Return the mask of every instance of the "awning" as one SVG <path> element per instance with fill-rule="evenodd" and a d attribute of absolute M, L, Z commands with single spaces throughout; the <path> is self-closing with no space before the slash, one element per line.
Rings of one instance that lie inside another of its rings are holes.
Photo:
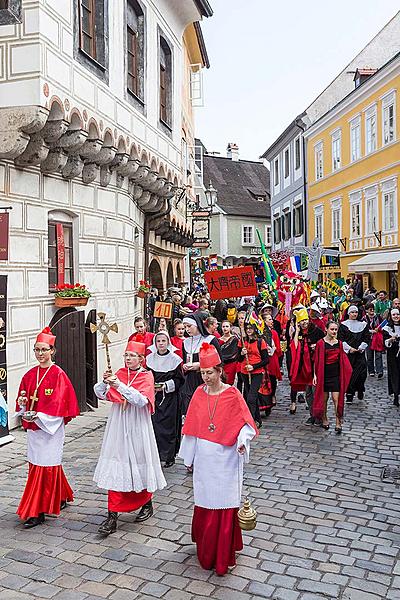
<path fill-rule="evenodd" d="M 398 271 L 398 263 L 400 260 L 400 251 L 391 251 L 387 252 L 383 251 L 377 251 L 368 254 L 354 261 L 348 265 L 349 272 L 359 273 L 379 271 Z"/>

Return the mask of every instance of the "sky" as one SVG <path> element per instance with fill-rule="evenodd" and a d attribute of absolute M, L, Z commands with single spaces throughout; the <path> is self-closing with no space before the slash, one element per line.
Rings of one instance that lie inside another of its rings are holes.
<path fill-rule="evenodd" d="M 211 67 L 204 71 L 204 107 L 196 109 L 196 136 L 202 140 L 208 151 L 216 151 L 225 156 L 228 142 L 238 143 L 241 159 L 257 160 L 260 156 L 296 116 L 304 110 L 312 101 L 400 9 L 399 0 L 306 0 L 210 0 L 215 14 L 201 22 Z"/>

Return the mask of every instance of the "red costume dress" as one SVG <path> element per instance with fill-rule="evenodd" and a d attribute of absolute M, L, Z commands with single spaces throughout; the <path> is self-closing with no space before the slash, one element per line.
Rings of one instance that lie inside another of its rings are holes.
<path fill-rule="evenodd" d="M 352 374 L 352 368 L 349 360 L 345 352 L 341 340 L 333 348 L 326 343 L 324 339 L 320 339 L 316 345 L 314 363 L 317 382 L 315 389 L 312 411 L 313 417 L 318 420 L 322 420 L 325 410 L 324 392 L 339 391 L 339 398 L 337 410 L 337 415 L 340 420 L 343 420 L 344 408 L 344 399 Z M 333 365 L 338 368 L 338 377 L 335 390 L 333 381 L 336 377 L 329 376 Z"/>
<path fill-rule="evenodd" d="M 75 417 L 79 415 L 79 407 L 74 389 L 68 377 L 60 367 L 54 364 L 47 368 L 42 368 L 38 365 L 31 369 L 23 376 L 19 389 L 18 396 L 25 390 L 28 402 L 27 409 L 30 408 L 31 398 L 37 389 L 37 401 L 32 409 L 38 413 L 35 422 L 24 421 L 22 412 L 22 424 L 27 433 L 28 442 L 27 455 L 29 466 L 28 479 L 17 512 L 21 519 L 36 517 L 43 513 L 56 515 L 60 514 L 60 504 L 65 501 L 73 501 L 73 492 L 67 481 L 61 464 L 65 432 L 65 424 Z M 15 409 L 20 412 L 20 406 Z"/>
<path fill-rule="evenodd" d="M 146 348 L 146 355 L 150 354 L 149 353 L 148 348 L 152 345 L 154 336 L 156 334 L 149 332 L 145 332 L 144 334 L 136 332 L 129 337 L 128 342 L 132 342 L 131 341 L 140 343 L 144 343 Z"/>
<path fill-rule="evenodd" d="M 117 390 L 102 382 L 95 385 L 95 393 L 100 398 L 110 400 L 113 404 L 107 424 L 99 460 L 94 475 L 94 480 L 100 488 L 108 489 L 108 510 L 115 512 L 130 512 L 142 507 L 150 501 L 155 490 L 164 488 L 166 484 L 161 467 L 151 419 L 151 415 L 154 411 L 155 395 L 153 374 L 143 369 L 133 370 L 123 367 L 115 373 L 121 384 Z"/>
<path fill-rule="evenodd" d="M 235 387 L 229 387 L 222 391 L 218 397 L 211 427 L 208 400 L 213 407 L 217 397 L 213 395 L 209 397 L 203 384 L 197 388 L 190 403 L 183 429 L 183 438 L 179 454 L 187 467 L 193 465 L 194 511 L 192 523 L 192 540 L 196 543 L 198 559 L 204 569 L 214 569 L 219 576 L 227 573 L 228 567 L 236 564 L 235 552 L 243 548 L 242 536 L 237 514 L 240 503 L 243 473 L 244 456 L 236 452 L 240 446 L 245 445 L 247 461 L 250 441 L 256 434 L 257 428 L 242 395 Z"/>

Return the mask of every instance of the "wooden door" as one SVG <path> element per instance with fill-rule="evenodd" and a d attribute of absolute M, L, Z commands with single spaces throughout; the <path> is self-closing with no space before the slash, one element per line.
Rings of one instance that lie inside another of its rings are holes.
<path fill-rule="evenodd" d="M 86 320 L 85 329 L 86 362 L 86 402 L 89 407 L 98 408 L 98 399 L 94 392 L 93 387 L 98 380 L 97 375 L 97 334 L 90 331 L 90 323 L 96 324 L 97 320 L 96 315 L 96 310 L 92 309 L 89 313 Z"/>
<path fill-rule="evenodd" d="M 66 373 L 70 379 L 75 390 L 81 412 L 84 412 L 88 410 L 86 399 L 86 359 L 85 336 L 85 313 L 82 309 L 78 311 L 73 308 L 61 308 L 54 316 L 50 323 L 51 328 L 56 337 L 56 346 L 55 363 L 61 367 Z"/>

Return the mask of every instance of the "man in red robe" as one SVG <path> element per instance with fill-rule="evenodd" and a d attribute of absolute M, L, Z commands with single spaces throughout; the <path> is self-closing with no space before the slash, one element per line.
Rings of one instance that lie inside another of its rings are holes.
<path fill-rule="evenodd" d="M 66 503 L 73 500 L 73 492 L 67 481 L 61 464 L 65 434 L 65 424 L 80 413 L 75 392 L 69 378 L 61 368 L 52 362 L 56 338 L 48 327 L 37 335 L 34 351 L 39 364 L 30 370 L 23 376 L 18 393 L 17 410 L 22 419 L 22 424 L 27 433 L 27 456 L 29 464 L 28 479 L 17 512 L 20 517 L 25 520 L 24 527 L 28 529 L 43 523 L 46 514 L 59 515 L 61 509 L 66 507 Z"/>

